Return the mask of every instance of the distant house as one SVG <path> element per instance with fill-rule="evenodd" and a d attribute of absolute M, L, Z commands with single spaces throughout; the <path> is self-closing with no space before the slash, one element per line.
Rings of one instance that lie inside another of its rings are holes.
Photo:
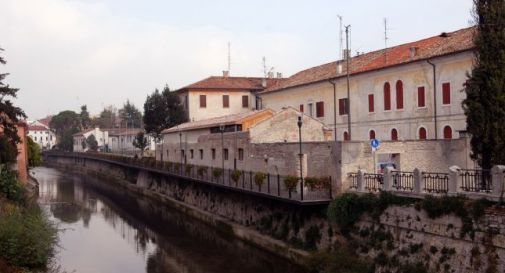
<path fill-rule="evenodd" d="M 46 118 L 35 121 L 28 124 L 28 135 L 34 142 L 38 144 L 40 148 L 44 150 L 47 149 L 52 149 L 56 144 L 56 136 L 54 132 L 49 128 L 50 117 L 46 117 Z"/>
<path fill-rule="evenodd" d="M 109 137 L 108 136 L 108 131 L 98 128 L 94 128 L 79 132 L 73 135 L 73 151 L 78 152 L 85 152 L 89 150 L 89 145 L 83 145 L 83 143 L 86 143 L 87 138 L 92 135 L 94 136 L 98 144 L 98 150 L 103 151 L 107 149 Z"/>
<path fill-rule="evenodd" d="M 256 93 L 274 86 L 283 80 L 279 73 L 277 78 L 273 78 L 271 74 L 269 78 L 251 77 L 232 77 L 225 71 L 222 76 L 212 76 L 205 79 L 189 85 L 175 91 L 179 96 L 184 107 L 187 112 L 190 121 L 195 121 L 234 114 L 247 112 L 261 108 L 261 101 L 257 99 Z"/>
<path fill-rule="evenodd" d="M 98 143 L 98 151 L 127 154 L 133 154 L 139 151 L 132 145 L 135 137 L 139 132 L 143 132 L 144 130 L 140 128 L 95 128 L 82 131 L 73 135 L 74 142 L 73 146 L 73 150 L 77 152 L 85 152 L 89 150 L 89 146 L 84 148 L 82 144 L 91 135 L 93 134 Z M 147 148 L 149 150 L 154 150 L 155 146 L 153 138 L 149 135 L 145 135 L 149 144 Z"/>

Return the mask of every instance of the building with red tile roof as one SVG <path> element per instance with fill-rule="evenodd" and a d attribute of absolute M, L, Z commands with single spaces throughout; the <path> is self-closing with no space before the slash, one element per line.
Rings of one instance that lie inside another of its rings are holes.
<path fill-rule="evenodd" d="M 475 26 L 451 32 L 445 32 L 435 36 L 417 41 L 362 54 L 349 58 L 349 98 L 347 94 L 347 60 L 340 60 L 303 70 L 272 86 L 258 93 L 261 98 L 264 107 L 278 110 L 288 106 L 295 107 L 310 116 L 317 118 L 333 129 L 333 138 L 337 140 L 367 140 L 374 138 L 381 140 L 434 139 L 450 139 L 460 137 L 458 132 L 466 130 L 466 121 L 461 104 L 465 97 L 463 90 L 467 73 L 471 72 L 474 61 L 474 47 L 473 38 L 476 31 Z"/>
<path fill-rule="evenodd" d="M 187 112 L 190 121 L 194 121 L 247 112 L 260 108 L 261 102 L 257 100 L 256 93 L 276 85 L 284 80 L 280 74 L 277 74 L 277 79 L 272 76 L 266 78 L 256 77 L 235 77 L 231 76 L 225 71 L 222 76 L 212 76 L 179 89 L 175 91 L 179 96 L 183 105 Z"/>

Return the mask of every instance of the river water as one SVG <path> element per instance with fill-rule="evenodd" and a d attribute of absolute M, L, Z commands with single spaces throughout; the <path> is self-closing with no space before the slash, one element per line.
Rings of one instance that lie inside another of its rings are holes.
<path fill-rule="evenodd" d="M 283 259 L 218 232 L 205 224 L 169 207 L 163 203 L 133 195 L 125 190 L 103 182 L 93 177 L 60 171 L 52 168 L 40 167 L 31 170 L 32 175 L 37 179 L 40 185 L 40 193 L 39 202 L 60 229 L 57 262 L 66 272 L 89 273 L 139 273 L 143 272 L 156 273 L 168 272 L 173 273 L 265 273 L 272 272 L 285 273 L 289 272 L 302 273 L 301 269 Z"/>

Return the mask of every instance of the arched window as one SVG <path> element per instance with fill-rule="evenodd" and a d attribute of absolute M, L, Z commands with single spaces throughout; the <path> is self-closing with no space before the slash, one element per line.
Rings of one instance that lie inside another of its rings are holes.
<path fill-rule="evenodd" d="M 445 126 L 443 130 L 443 133 L 444 139 L 452 139 L 452 128 L 449 126 Z"/>
<path fill-rule="evenodd" d="M 389 82 L 386 82 L 384 85 L 383 97 L 384 99 L 384 110 L 386 111 L 391 110 L 391 97 L 390 86 Z"/>
<path fill-rule="evenodd" d="M 403 84 L 401 80 L 398 80 L 396 83 L 396 108 L 399 109 L 403 109 Z"/>
<path fill-rule="evenodd" d="M 376 135 L 374 130 L 370 130 L 369 133 L 369 139 L 371 140 L 376 138 Z"/>
<path fill-rule="evenodd" d="M 419 130 L 419 139 L 423 140 L 427 139 L 427 132 L 425 128 L 424 127 L 420 127 Z"/>
<path fill-rule="evenodd" d="M 393 128 L 391 131 L 391 140 L 393 141 L 397 141 L 398 139 L 398 134 L 397 129 Z"/>
<path fill-rule="evenodd" d="M 346 130 L 343 134 L 343 137 L 344 141 L 349 141 L 349 135 L 347 131 Z"/>

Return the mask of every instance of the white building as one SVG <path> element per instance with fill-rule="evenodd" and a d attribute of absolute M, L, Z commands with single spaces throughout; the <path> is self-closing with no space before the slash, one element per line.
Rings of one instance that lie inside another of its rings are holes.
<path fill-rule="evenodd" d="M 99 151 L 116 153 L 127 154 L 134 154 L 139 152 L 138 149 L 133 146 L 134 139 L 139 132 L 143 132 L 143 129 L 137 128 L 102 128 L 104 129 L 96 128 L 83 131 L 73 135 L 74 141 L 73 151 L 84 152 L 90 149 L 87 147 L 83 148 L 82 144 L 90 135 L 94 135 L 98 143 Z M 155 146 L 154 140 L 150 135 L 145 135 L 148 140 L 148 145 L 147 150 L 154 150 Z"/>
<path fill-rule="evenodd" d="M 38 144 L 40 148 L 44 150 L 47 149 L 52 149 L 56 144 L 56 137 L 55 133 L 51 131 L 48 125 L 44 121 L 47 119 L 37 120 L 28 124 L 28 135 L 34 142 Z"/>
<path fill-rule="evenodd" d="M 465 97 L 464 84 L 467 78 L 467 73 L 471 72 L 474 60 L 474 49 L 473 38 L 476 28 L 467 28 L 449 33 L 443 33 L 437 36 L 381 50 L 363 54 L 350 58 L 350 104 L 347 98 L 346 60 L 325 64 L 299 72 L 276 85 L 259 93 L 264 107 L 277 110 L 287 106 L 294 107 L 305 113 L 322 121 L 336 132 L 336 140 L 367 140 L 375 138 L 382 140 L 450 139 L 459 137 L 459 131 L 466 131 L 466 118 L 461 104 Z M 348 129 L 349 123 L 348 108 L 350 108 L 350 133 Z"/>
<path fill-rule="evenodd" d="M 92 135 L 94 136 L 98 144 L 98 150 L 102 151 L 106 149 L 106 146 L 110 143 L 108 142 L 109 140 L 108 131 L 104 130 L 99 129 L 101 128 L 96 128 L 94 129 L 90 129 L 74 134 L 73 137 L 74 141 L 73 142 L 73 151 L 78 152 L 85 152 L 89 150 L 89 145 L 83 145 L 83 143 L 85 143 L 87 138 Z"/>

